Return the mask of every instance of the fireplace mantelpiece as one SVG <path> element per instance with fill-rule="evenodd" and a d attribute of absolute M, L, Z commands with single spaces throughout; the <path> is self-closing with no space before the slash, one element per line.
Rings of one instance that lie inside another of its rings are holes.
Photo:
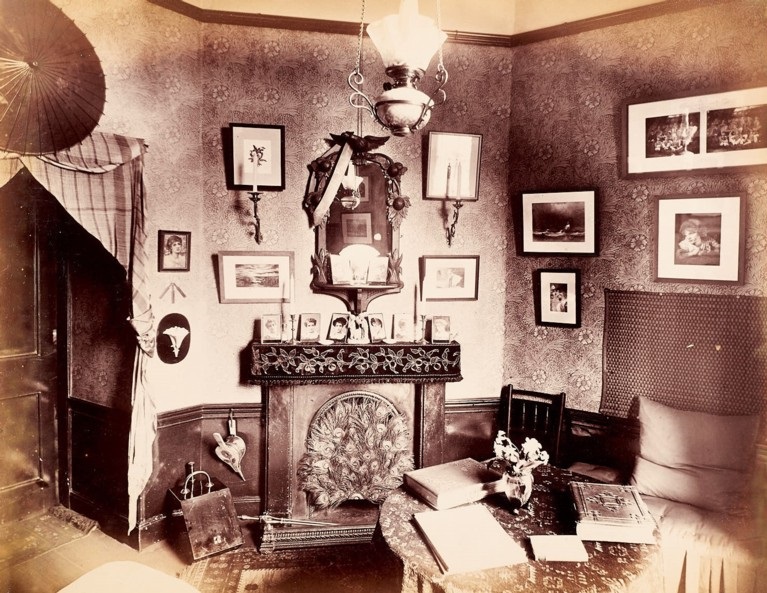
<path fill-rule="evenodd" d="M 309 510 L 302 494 L 298 491 L 296 471 L 303 449 L 307 426 L 317 409 L 327 401 L 349 390 L 368 390 L 385 395 L 410 419 L 414 461 L 416 468 L 443 462 L 445 383 L 460 381 L 460 345 L 455 342 L 440 344 L 403 343 L 399 344 L 262 344 L 253 342 L 250 347 L 252 355 L 249 382 L 261 385 L 266 420 L 264 512 L 275 517 L 294 519 L 309 519 L 339 523 L 328 527 L 285 525 L 271 525 L 264 530 L 260 547 L 261 551 L 370 541 L 377 522 L 377 512 L 350 513 L 348 509 L 336 512 L 318 512 Z"/>

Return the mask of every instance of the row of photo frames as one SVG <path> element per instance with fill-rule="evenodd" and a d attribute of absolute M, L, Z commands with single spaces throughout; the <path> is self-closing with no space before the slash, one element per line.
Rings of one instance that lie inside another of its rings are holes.
<path fill-rule="evenodd" d="M 764 167 L 767 163 L 767 86 L 749 88 L 729 89 L 720 92 L 703 94 L 691 93 L 661 100 L 627 103 L 623 108 L 622 173 L 627 177 L 668 175 L 678 171 L 701 170 L 719 171 L 723 168 L 736 167 Z"/>
<path fill-rule="evenodd" d="M 409 343 L 415 341 L 415 325 L 412 315 L 405 313 L 393 314 L 391 337 L 387 331 L 383 313 L 366 313 L 358 317 L 345 313 L 336 313 L 332 314 L 325 339 L 322 335 L 321 315 L 317 313 L 301 313 L 299 317 L 296 339 L 300 342 L 309 343 L 343 343 L 351 341 L 358 343 Z M 283 331 L 283 314 L 263 314 L 260 321 L 260 342 L 265 343 L 277 343 L 285 341 L 285 335 Z M 451 341 L 450 316 L 435 315 L 430 320 L 428 336 L 430 343 L 446 343 Z"/>
<path fill-rule="evenodd" d="M 653 247 L 653 282 L 681 282 L 742 284 L 744 279 L 745 221 L 745 206 L 741 197 L 733 195 L 693 195 L 689 196 L 656 196 L 651 240 Z M 597 191 L 592 189 L 564 192 L 522 193 L 522 254 L 544 256 L 589 256 L 598 254 L 597 227 Z"/>

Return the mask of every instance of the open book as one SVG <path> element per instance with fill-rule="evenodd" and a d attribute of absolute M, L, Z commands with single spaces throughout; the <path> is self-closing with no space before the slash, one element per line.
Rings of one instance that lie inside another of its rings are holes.
<path fill-rule="evenodd" d="M 430 466 L 407 472 L 403 475 L 405 486 L 435 509 L 446 509 L 480 500 L 491 494 L 502 491 L 503 484 L 502 475 L 488 468 L 486 464 L 470 458 L 466 458 L 441 464 Z"/>
<path fill-rule="evenodd" d="M 420 512 L 414 514 L 414 519 L 443 572 L 453 574 L 516 564 L 528 561 L 523 547 L 515 542 L 485 506 L 478 503 L 451 509 Z"/>
<path fill-rule="evenodd" d="M 576 524 L 576 534 L 583 540 L 606 541 L 633 543 L 656 543 L 654 532 L 656 524 L 635 486 L 627 485 L 578 482 L 571 482 L 570 487 L 577 515 Z"/>

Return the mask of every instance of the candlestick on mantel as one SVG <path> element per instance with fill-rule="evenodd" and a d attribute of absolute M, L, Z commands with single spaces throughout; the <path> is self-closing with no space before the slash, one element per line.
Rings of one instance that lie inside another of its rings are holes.
<path fill-rule="evenodd" d="M 420 316 L 420 298 L 419 285 L 417 280 L 414 289 L 415 287 L 415 316 L 417 322 Z"/>

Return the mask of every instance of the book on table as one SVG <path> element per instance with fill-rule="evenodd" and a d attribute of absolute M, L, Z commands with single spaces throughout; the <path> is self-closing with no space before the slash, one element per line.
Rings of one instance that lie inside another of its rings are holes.
<path fill-rule="evenodd" d="M 517 564 L 528 561 L 524 550 L 504 529 L 487 508 L 482 504 L 472 504 L 450 509 L 422 511 L 414 514 L 414 521 L 421 531 L 430 550 L 444 573 L 454 574 Z"/>
<path fill-rule="evenodd" d="M 503 485 L 502 475 L 488 468 L 486 464 L 471 458 L 467 458 L 409 471 L 404 474 L 404 483 L 407 488 L 435 509 L 446 509 L 478 501 L 492 494 L 502 491 Z"/>
<path fill-rule="evenodd" d="M 570 488 L 576 512 L 576 533 L 582 540 L 656 544 L 655 533 L 656 524 L 635 486 L 631 485 L 608 484 L 581 482 L 570 482 Z"/>

